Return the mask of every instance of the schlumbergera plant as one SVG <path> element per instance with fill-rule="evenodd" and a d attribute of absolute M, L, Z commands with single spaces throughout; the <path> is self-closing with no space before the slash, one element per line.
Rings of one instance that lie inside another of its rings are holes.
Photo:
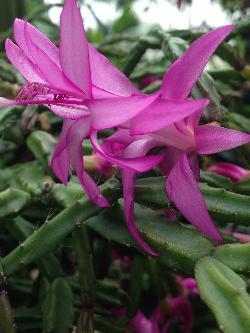
<path fill-rule="evenodd" d="M 249 294 L 250 268 L 250 216 L 249 145 L 250 139 L 249 72 L 246 36 L 249 32 L 250 22 L 246 21 L 222 27 L 205 33 L 186 31 L 164 31 L 159 28 L 152 29 L 147 36 L 132 36 L 125 33 L 105 37 L 96 45 L 89 43 L 79 8 L 74 0 L 65 0 L 60 20 L 60 41 L 58 46 L 27 21 L 15 19 L 13 32 L 14 42 L 7 38 L 5 45 L 6 55 L 11 64 L 2 56 L 0 62 L 0 86 L 3 97 L 0 98 L 0 256 L 0 333 L 70 333 L 165 333 L 169 332 L 200 333 L 250 333 L 250 298 Z M 155 57 L 146 54 L 148 49 L 155 53 Z M 205 66 L 216 53 L 206 71 Z M 126 59 L 117 56 L 120 51 Z M 110 55 L 112 62 L 106 57 L 105 53 Z"/>

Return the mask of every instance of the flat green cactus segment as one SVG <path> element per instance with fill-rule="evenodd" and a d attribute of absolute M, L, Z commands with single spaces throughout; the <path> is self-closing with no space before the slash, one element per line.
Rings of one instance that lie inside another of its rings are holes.
<path fill-rule="evenodd" d="M 29 204 L 31 200 L 31 196 L 29 193 L 13 188 L 8 188 L 7 190 L 0 192 L 0 220 L 2 220 L 8 217 L 16 216 L 17 215 Z"/>
<path fill-rule="evenodd" d="M 233 270 L 237 272 L 242 273 L 250 274 L 250 243 L 246 244 L 227 244 L 223 246 L 218 247 L 215 251 L 214 253 L 214 257 L 223 263 L 228 266 Z"/>
<path fill-rule="evenodd" d="M 200 188 L 206 202 L 210 215 L 219 223 L 234 223 L 244 225 L 250 225 L 250 197 L 228 191 L 223 188 L 215 188 L 202 183 L 200 183 Z M 165 177 L 151 177 L 153 178 L 138 179 L 136 187 L 136 202 L 152 208 L 159 208 L 170 207 L 170 203 L 167 197 L 165 186 Z"/>
<path fill-rule="evenodd" d="M 250 297 L 246 290 L 247 286 L 245 281 L 238 275 L 228 267 L 216 259 L 211 257 L 206 257 L 198 261 L 195 270 L 195 275 L 197 280 L 200 293 L 202 299 L 214 314 L 216 318 L 221 331 L 227 333 L 249 333 L 250 323 Z"/>
<path fill-rule="evenodd" d="M 54 280 L 44 301 L 43 308 L 43 333 L 47 333 L 51 332 L 58 333 L 68 333 L 70 330 L 73 323 L 74 318 L 73 301 L 73 294 L 69 284 L 66 280 L 67 279 L 59 278 Z"/>
<path fill-rule="evenodd" d="M 230 190 L 232 189 L 234 185 L 230 180 L 229 178 L 219 175 L 201 170 L 201 182 L 206 184 L 212 187 L 218 188 L 222 188 Z"/>
<path fill-rule="evenodd" d="M 54 200 L 62 207 L 69 207 L 73 204 L 78 200 L 84 198 L 85 194 L 81 186 L 78 184 L 70 181 L 67 185 L 67 186 L 62 185 L 64 184 L 55 184 L 52 189 L 51 194 Z"/>
<path fill-rule="evenodd" d="M 45 169 L 48 169 L 49 165 L 50 165 L 51 155 L 55 147 L 56 143 L 56 141 L 54 137 L 50 134 L 46 132 L 42 131 L 35 131 L 31 133 L 27 139 L 27 145 L 29 149 Z"/>
<path fill-rule="evenodd" d="M 37 230 L 33 224 L 19 216 L 6 223 L 6 227 L 13 238 L 20 242 L 23 242 Z M 45 275 L 50 281 L 58 277 L 63 276 L 63 271 L 59 261 L 57 257 L 52 253 L 48 253 L 36 261 L 36 263 L 39 268 Z"/>
<path fill-rule="evenodd" d="M 195 263 L 201 258 L 212 252 L 212 246 L 211 242 L 196 231 L 179 224 L 175 221 L 168 221 L 163 214 L 136 206 L 136 225 L 144 238 L 155 250 L 159 255 L 159 261 L 168 267 L 176 271 L 188 273 L 192 273 Z M 139 249 L 137 245 L 127 229 L 122 207 L 118 205 L 86 221 L 87 225 L 106 238 L 127 246 Z"/>
<path fill-rule="evenodd" d="M 47 253 L 54 250 L 67 235 L 71 233 L 77 223 L 81 223 L 89 218 L 98 214 L 103 208 L 97 206 L 85 198 L 85 199 L 80 200 L 70 207 L 65 209 L 51 220 L 45 223 L 35 232 L 3 259 L 2 262 L 6 276 L 8 276 L 24 265 L 32 263 Z M 109 198 L 110 203 L 115 202 L 120 196 L 120 190 L 115 180 L 110 180 L 101 186 L 102 194 Z"/>

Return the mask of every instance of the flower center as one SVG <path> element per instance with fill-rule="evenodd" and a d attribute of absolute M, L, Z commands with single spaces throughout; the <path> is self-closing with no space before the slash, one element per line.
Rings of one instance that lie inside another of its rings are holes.
<path fill-rule="evenodd" d="M 63 103 L 65 101 L 69 99 L 69 96 L 66 94 L 58 91 L 52 88 L 45 84 L 36 82 L 28 82 L 23 85 L 16 98 L 17 101 L 34 100 L 38 100 L 49 99 L 52 101 Z"/>
<path fill-rule="evenodd" d="M 154 133 L 150 134 L 153 137 L 160 142 L 165 144 L 165 145 L 174 147 L 182 151 L 189 152 L 195 149 L 195 141 L 194 130 L 183 121 L 179 122 L 168 126 Z"/>

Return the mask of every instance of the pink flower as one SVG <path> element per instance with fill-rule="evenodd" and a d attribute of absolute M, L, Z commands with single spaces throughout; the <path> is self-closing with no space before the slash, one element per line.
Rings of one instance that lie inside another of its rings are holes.
<path fill-rule="evenodd" d="M 160 165 L 162 173 L 167 176 L 166 181 L 166 190 L 169 198 L 189 221 L 207 236 L 219 241 L 223 238 L 212 222 L 197 183 L 199 179 L 199 168 L 197 155 L 211 154 L 227 150 L 241 145 L 250 142 L 250 135 L 240 132 L 221 127 L 208 125 L 199 125 L 199 121 L 204 108 L 208 104 L 208 100 L 192 101 L 187 99 L 193 86 L 199 77 L 205 66 L 217 47 L 234 27 L 230 25 L 212 31 L 197 39 L 181 57 L 169 68 L 164 77 L 159 97 L 147 108 L 127 124 L 128 129 L 121 129 L 114 135 L 110 137 L 109 141 L 113 149 L 104 149 L 100 147 L 97 141 L 96 133 L 92 133 L 91 140 L 97 151 L 105 157 L 122 168 L 123 190 L 126 219 L 130 231 L 139 244 L 150 254 L 156 254 L 144 241 L 137 231 L 134 220 L 134 192 L 136 175 L 139 171 L 136 162 L 150 151 L 153 147 L 166 147 L 165 156 Z M 131 158 L 130 165 L 124 166 L 123 158 Z M 118 151 L 114 148 L 117 144 L 124 147 Z M 180 109 L 179 102 L 183 102 L 181 112 L 176 109 Z M 192 109 L 189 115 L 184 116 L 186 111 Z"/>
<path fill-rule="evenodd" d="M 134 333 L 168 333 L 170 330 L 175 320 L 180 320 L 184 333 L 190 333 L 192 328 L 193 320 L 193 313 L 192 306 L 189 300 L 181 296 L 173 297 L 168 297 L 164 300 L 157 306 L 153 312 L 152 316 L 149 318 L 147 318 L 140 309 L 129 323 L 128 328 Z"/>
<path fill-rule="evenodd" d="M 115 170 L 114 166 L 108 161 L 101 156 L 101 155 L 97 153 L 93 153 L 92 155 L 88 155 L 83 157 L 84 166 L 86 171 L 93 172 L 94 172 L 100 175 L 104 175 L 106 178 L 110 178 L 114 174 Z"/>
<path fill-rule="evenodd" d="M 225 230 L 225 232 L 229 234 L 238 239 L 238 241 L 242 244 L 250 243 L 250 235 L 248 234 L 235 232 L 232 230 Z"/>
<path fill-rule="evenodd" d="M 97 152 L 113 164 L 118 165 L 122 168 L 123 188 L 126 221 L 129 230 L 131 234 L 145 251 L 153 255 L 157 255 L 147 244 L 138 232 L 134 222 L 134 211 L 133 207 L 134 193 L 134 187 L 136 175 L 137 172 L 142 172 L 141 163 L 144 159 L 144 170 L 150 170 L 151 158 L 155 161 L 155 156 L 148 156 L 147 162 L 144 157 L 150 149 L 154 147 L 154 141 L 148 135 L 135 137 L 131 136 L 129 129 L 120 128 L 111 136 L 103 141 L 102 147 L 99 144 L 97 138 L 97 132 L 91 132 L 91 140 Z M 159 163 L 163 156 L 162 153 L 159 157 Z"/>
<path fill-rule="evenodd" d="M 250 170 L 247 170 L 241 167 L 231 163 L 219 162 L 213 164 L 206 170 L 209 172 L 218 174 L 229 178 L 233 181 L 240 181 L 250 176 Z"/>
<path fill-rule="evenodd" d="M 79 9 L 76 4 L 75 0 L 66 0 L 61 16 L 60 29 L 60 46 L 59 50 L 45 35 L 27 22 L 17 19 L 14 24 L 14 30 L 15 44 L 8 39 L 6 43 L 6 52 L 10 61 L 27 80 L 14 102 L 0 97 L 0 107 L 15 105 L 42 104 L 47 106 L 56 114 L 64 119 L 63 127 L 59 141 L 52 158 L 51 166 L 55 174 L 66 185 L 71 165 L 74 168 L 82 186 L 91 200 L 100 206 L 107 206 L 108 202 L 101 194 L 96 184 L 84 169 L 82 154 L 82 141 L 90 134 L 91 130 L 99 130 L 114 127 L 129 120 L 150 104 L 156 97 L 141 94 L 129 80 L 102 55 L 92 46 L 88 43 Z M 151 167 L 155 164 L 151 157 Z"/>
<path fill-rule="evenodd" d="M 75 0 L 66 0 L 61 16 L 60 27 L 60 45 L 59 49 L 42 33 L 27 22 L 17 19 L 14 25 L 15 44 L 8 39 L 6 43 L 6 53 L 11 62 L 27 80 L 14 102 L 0 97 L 0 107 L 15 105 L 42 104 L 47 106 L 56 114 L 64 119 L 63 126 L 59 141 L 52 158 L 51 166 L 57 177 L 66 185 L 68 180 L 70 167 L 74 167 L 80 183 L 91 200 L 99 206 L 107 206 L 108 202 L 101 194 L 96 184 L 84 169 L 82 154 L 82 141 L 93 132 L 115 127 L 125 123 L 137 115 L 154 101 L 159 99 L 159 93 L 148 95 L 141 94 L 130 81 L 102 55 L 96 51 L 94 47 L 88 44 L 80 11 L 76 4 Z M 191 114 L 199 109 L 204 103 L 204 99 L 200 101 L 184 101 L 168 102 L 165 107 L 165 111 L 168 116 L 169 124 Z M 137 171 L 142 172 L 146 171 L 158 164 L 163 155 L 139 158 L 133 156 Z M 129 168 L 132 164 L 130 156 L 124 156 L 123 165 Z"/>
<path fill-rule="evenodd" d="M 174 320 L 179 319 L 182 323 L 184 333 L 190 333 L 192 328 L 193 320 L 193 315 L 192 306 L 189 300 L 181 296 L 173 297 L 167 297 L 164 305 L 164 301 L 156 307 L 151 317 L 151 321 L 153 325 L 152 333 L 168 333 L 172 325 Z"/>
<path fill-rule="evenodd" d="M 179 294 L 186 297 L 187 296 L 195 296 L 199 294 L 199 293 L 196 280 L 193 278 L 183 278 L 182 276 L 178 275 L 177 274 L 176 279 L 177 285 L 179 290 Z"/>
<path fill-rule="evenodd" d="M 133 264 L 133 260 L 129 257 L 125 255 L 124 255 L 117 250 L 112 250 L 112 258 L 115 262 L 117 260 L 118 262 L 122 264 L 122 265 L 125 269 L 129 269 L 131 268 Z"/>
<path fill-rule="evenodd" d="M 130 322 L 128 326 L 129 329 L 134 333 L 154 333 L 153 328 L 153 324 L 150 319 L 149 319 L 139 310 L 134 317 Z"/>

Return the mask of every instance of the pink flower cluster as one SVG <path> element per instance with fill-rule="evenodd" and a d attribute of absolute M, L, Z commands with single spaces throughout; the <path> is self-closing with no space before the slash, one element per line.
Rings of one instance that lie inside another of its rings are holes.
<path fill-rule="evenodd" d="M 145 251 L 153 255 L 157 255 L 143 239 L 136 228 L 134 217 L 134 192 L 137 173 L 146 172 L 157 166 L 166 177 L 166 191 L 169 198 L 188 220 L 205 235 L 218 241 L 222 239 L 220 234 L 212 222 L 197 183 L 199 179 L 199 166 L 197 156 L 216 153 L 250 142 L 250 135 L 218 126 L 208 125 L 200 125 L 199 121 L 204 110 L 209 103 L 208 99 L 193 100 L 189 96 L 192 88 L 199 78 L 209 59 L 219 45 L 233 29 L 232 25 L 221 27 L 204 35 L 191 44 L 188 50 L 166 71 L 159 91 L 150 95 L 142 94 L 126 76 L 122 73 L 107 59 L 88 43 L 81 15 L 75 0 L 66 0 L 61 16 L 60 27 L 60 47 L 58 48 L 43 34 L 27 22 L 17 19 L 14 24 L 14 36 L 16 44 L 8 39 L 6 43 L 6 53 L 10 61 L 27 80 L 14 102 L 0 97 L 0 107 L 16 105 L 43 104 L 64 120 L 59 141 L 52 158 L 51 166 L 56 175 L 66 186 L 71 166 L 75 171 L 80 183 L 88 196 L 94 203 L 102 207 L 108 206 L 108 200 L 101 194 L 99 189 L 84 167 L 82 152 L 83 139 L 90 138 L 96 152 L 106 161 L 121 168 L 125 212 L 127 224 L 131 233 Z M 115 133 L 99 144 L 97 136 L 98 132 L 110 128 L 116 129 Z M 157 147 L 162 147 L 163 153 L 156 155 L 150 155 L 150 151 Z"/>
<path fill-rule="evenodd" d="M 128 328 L 134 333 L 169 333 L 173 325 L 177 320 L 180 324 L 184 333 L 189 333 L 192 331 L 193 319 L 193 312 L 192 305 L 188 297 L 194 297 L 198 295 L 198 290 L 196 280 L 192 278 L 183 278 L 177 275 L 176 280 L 180 287 L 179 289 L 181 289 L 179 295 L 175 297 L 168 295 L 157 305 L 153 311 L 152 315 L 148 318 L 141 310 L 138 310 L 136 314 L 128 324 Z M 123 309 L 114 311 L 115 314 L 122 317 L 125 313 L 125 309 Z"/>

